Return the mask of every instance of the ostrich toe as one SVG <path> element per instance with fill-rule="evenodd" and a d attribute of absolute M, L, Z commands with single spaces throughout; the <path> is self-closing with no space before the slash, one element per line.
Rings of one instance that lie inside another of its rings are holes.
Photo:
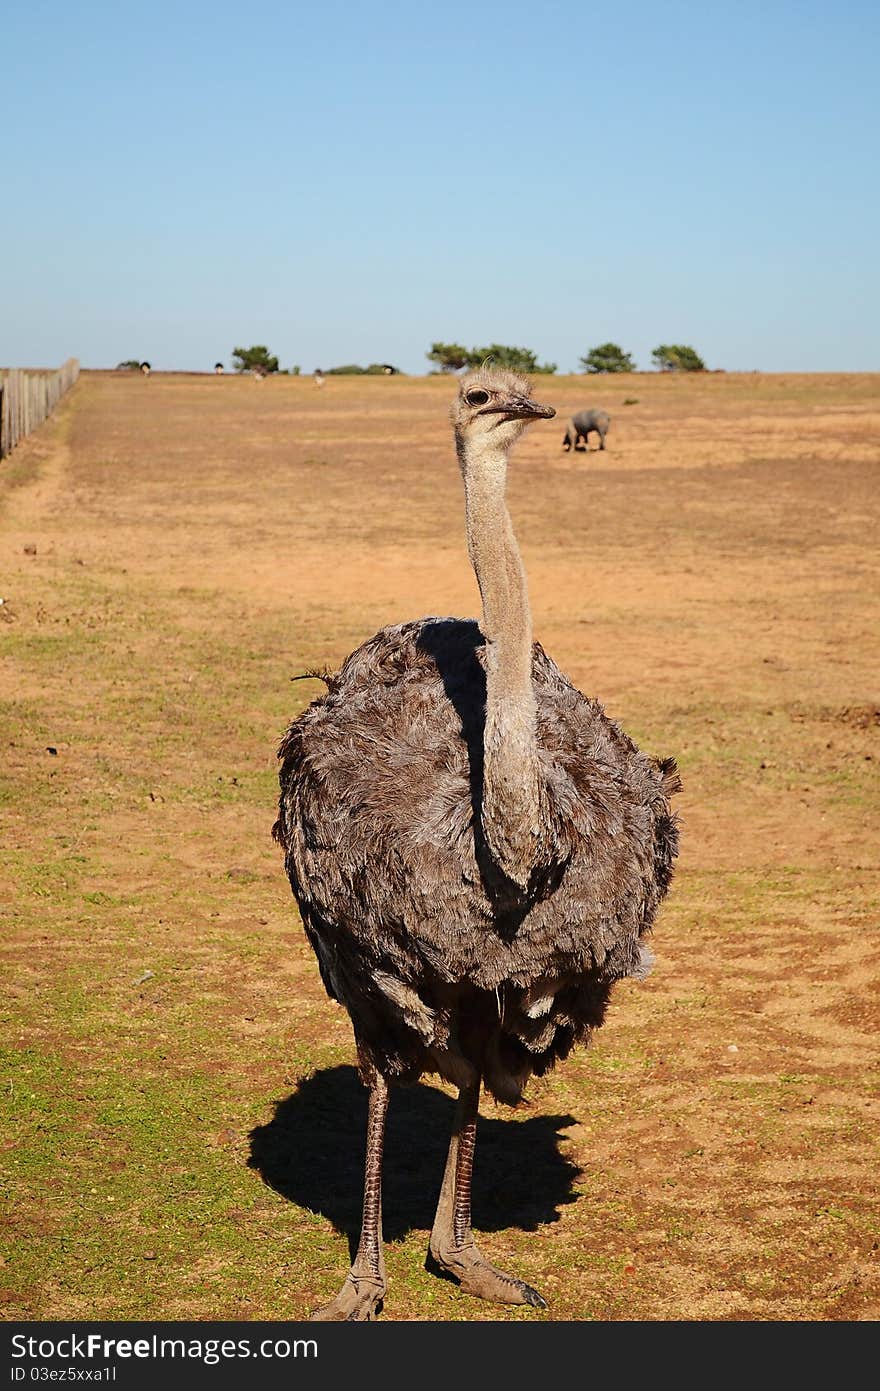
<path fill-rule="evenodd" d="M 350 1271 L 340 1291 L 330 1302 L 317 1308 L 310 1316 L 310 1321 L 371 1321 L 380 1310 L 386 1290 L 386 1284 L 375 1279 L 355 1276 Z"/>
<path fill-rule="evenodd" d="M 547 1304 L 540 1293 L 523 1280 L 500 1271 L 485 1259 L 473 1243 L 459 1248 L 431 1245 L 430 1256 L 436 1267 L 456 1280 L 463 1291 L 471 1295 L 494 1302 L 508 1304 L 526 1304 L 539 1309 L 547 1309 Z"/>

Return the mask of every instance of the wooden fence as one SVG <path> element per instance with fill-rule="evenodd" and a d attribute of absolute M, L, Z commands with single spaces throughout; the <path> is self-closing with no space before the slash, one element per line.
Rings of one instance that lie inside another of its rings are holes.
<path fill-rule="evenodd" d="M 64 394 L 78 378 L 80 367 L 78 359 L 70 358 L 58 370 L 0 369 L 0 459 L 9 454 L 17 443 L 46 420 Z"/>

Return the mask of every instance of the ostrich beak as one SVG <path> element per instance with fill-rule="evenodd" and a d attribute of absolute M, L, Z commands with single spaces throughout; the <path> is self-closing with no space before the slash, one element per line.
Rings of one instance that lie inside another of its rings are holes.
<path fill-rule="evenodd" d="M 556 415 L 555 408 L 537 403 L 527 397 L 520 395 L 510 395 L 502 401 L 490 406 L 485 407 L 479 414 L 501 414 L 512 418 L 530 419 L 551 418 Z"/>

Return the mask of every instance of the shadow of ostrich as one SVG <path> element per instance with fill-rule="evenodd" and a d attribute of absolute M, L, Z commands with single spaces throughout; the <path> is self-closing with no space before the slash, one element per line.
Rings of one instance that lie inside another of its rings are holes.
<path fill-rule="evenodd" d="M 362 1155 L 351 1152 L 351 1128 L 366 1125 L 367 1095 L 354 1067 L 338 1066 L 301 1081 L 293 1094 L 276 1102 L 272 1120 L 250 1131 L 251 1148 L 248 1166 L 258 1172 L 266 1184 L 288 1200 L 327 1218 L 349 1241 L 350 1254 L 357 1249 L 362 1217 L 358 1183 Z M 513 1227 L 529 1231 L 559 1219 L 561 1207 L 577 1200 L 574 1185 L 582 1171 L 560 1152 L 561 1131 L 576 1122 L 571 1115 L 538 1115 L 523 1119 L 480 1117 L 479 1128 L 482 1162 L 473 1177 L 474 1226 L 487 1233 Z M 456 1103 L 436 1087 L 420 1084 L 399 1089 L 388 1122 L 389 1141 L 384 1174 L 385 1237 L 400 1242 L 410 1231 L 430 1229 L 446 1156 L 445 1146 Z"/>

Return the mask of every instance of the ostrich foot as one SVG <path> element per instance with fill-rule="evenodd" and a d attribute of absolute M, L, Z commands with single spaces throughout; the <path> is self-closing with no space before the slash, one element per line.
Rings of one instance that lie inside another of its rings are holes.
<path fill-rule="evenodd" d="M 466 1293 L 490 1301 L 508 1304 L 525 1304 L 542 1309 L 548 1306 L 537 1290 L 518 1278 L 508 1275 L 491 1265 L 481 1254 L 475 1244 L 471 1243 L 458 1248 L 432 1243 L 429 1249 L 430 1258 L 440 1270 L 455 1279 Z"/>
<path fill-rule="evenodd" d="M 315 1309 L 310 1317 L 310 1321 L 371 1321 L 380 1310 L 386 1290 L 386 1283 L 373 1277 L 358 1276 L 350 1271 L 340 1291 L 330 1302 Z"/>

